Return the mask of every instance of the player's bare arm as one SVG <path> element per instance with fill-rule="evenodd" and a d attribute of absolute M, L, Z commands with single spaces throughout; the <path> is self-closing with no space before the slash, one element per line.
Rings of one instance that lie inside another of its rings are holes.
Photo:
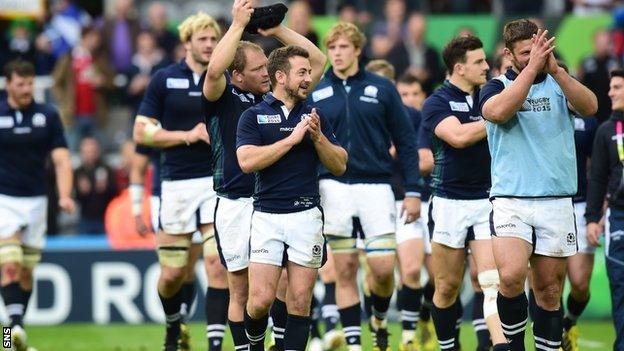
<path fill-rule="evenodd" d="M 310 91 L 314 89 L 322 77 L 327 60 L 326 55 L 313 43 L 305 37 L 291 29 L 283 25 L 278 26 L 267 30 L 258 29 L 259 33 L 265 36 L 273 36 L 285 44 L 299 46 L 305 49 L 309 54 L 309 59 L 312 70 L 311 73 L 311 78 Z"/>
<path fill-rule="evenodd" d="M 57 183 L 57 188 L 59 196 L 58 204 L 62 210 L 68 213 L 73 213 L 75 210 L 75 203 L 71 196 L 73 185 L 73 170 L 71 165 L 70 154 L 68 148 L 56 148 L 51 152 L 51 156 L 54 166 Z"/>
<path fill-rule="evenodd" d="M 433 154 L 431 149 L 425 148 L 418 149 L 419 161 L 419 169 L 421 176 L 425 177 L 430 175 L 433 170 L 434 165 L 434 161 Z"/>
<path fill-rule="evenodd" d="M 345 173 L 347 164 L 348 156 L 346 151 L 341 147 L 331 143 L 321 131 L 321 121 L 316 109 L 313 108 L 309 120 L 309 133 L 321 162 L 333 175 L 340 176 Z"/>
<path fill-rule="evenodd" d="M 133 205 L 133 213 L 135 224 L 135 228 L 140 235 L 143 236 L 149 232 L 149 228 L 143 220 L 140 210 L 144 192 L 144 183 L 145 173 L 149 164 L 149 157 L 145 155 L 135 152 L 132 158 L 131 167 L 129 176 L 130 184 L 129 189 L 130 195 Z M 139 206 L 138 210 L 134 208 L 135 204 Z"/>
<path fill-rule="evenodd" d="M 537 75 L 542 71 L 550 55 L 554 49 L 552 45 L 554 41 L 554 37 L 547 39 L 548 30 L 539 30 L 533 40 L 533 44 L 529 52 L 521 52 L 520 55 L 530 55 L 529 63 L 518 75 L 513 84 L 507 87 L 500 93 L 487 100 L 483 106 L 482 113 L 485 119 L 497 124 L 503 124 L 513 117 L 523 104 L 528 94 L 530 88 Z"/>
<path fill-rule="evenodd" d="M 254 10 L 252 1 L 246 0 L 235 0 L 232 9 L 232 23 L 228 30 L 216 46 L 212 55 L 215 59 L 211 60 L 208 65 L 206 77 L 203 88 L 203 93 L 207 100 L 211 101 L 215 101 L 219 99 L 223 93 L 226 85 L 226 81 L 224 73 L 232 62 L 236 53 L 238 43 L 241 39 L 245 27 L 249 22 L 252 14 Z"/>
<path fill-rule="evenodd" d="M 596 95 L 588 88 L 572 77 L 561 67 L 557 63 L 553 53 L 551 52 L 545 67 L 546 72 L 553 76 L 563 91 L 568 101 L 569 107 L 581 116 L 592 116 L 597 112 L 598 104 Z"/>
<path fill-rule="evenodd" d="M 244 145 L 237 148 L 237 158 L 242 171 L 245 173 L 250 173 L 258 171 L 268 167 L 272 165 L 282 157 L 294 146 L 301 142 L 309 129 L 309 123 L 305 119 L 299 122 L 291 134 L 287 137 L 273 144 L 264 146 L 248 145 Z"/>
<path fill-rule="evenodd" d="M 485 122 L 482 120 L 470 123 L 466 123 L 462 124 L 455 116 L 449 116 L 439 123 L 434 130 L 435 135 L 440 138 L 453 147 L 460 149 L 468 147 L 485 138 L 486 136 Z"/>
<path fill-rule="evenodd" d="M 167 148 L 186 144 L 189 145 L 198 142 L 204 142 L 210 145 L 210 140 L 207 131 L 205 123 L 198 123 L 193 129 L 186 131 L 171 131 L 164 129 L 157 123 L 155 119 L 143 116 L 137 116 L 133 130 L 133 138 L 136 143 L 147 146 L 157 148 Z"/>

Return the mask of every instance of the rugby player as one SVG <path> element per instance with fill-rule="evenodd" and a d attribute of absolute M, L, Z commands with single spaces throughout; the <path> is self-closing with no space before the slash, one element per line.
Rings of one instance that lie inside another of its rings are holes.
<path fill-rule="evenodd" d="M 203 89 L 206 121 L 212 142 L 214 181 L 214 187 L 217 194 L 217 203 L 215 211 L 215 234 L 221 259 L 228 272 L 228 281 L 230 292 L 228 319 L 236 350 L 244 348 L 249 342 L 246 337 L 243 323 L 244 307 L 247 300 L 248 288 L 247 279 L 249 260 L 249 241 L 251 217 L 253 210 L 254 175 L 242 173 L 236 157 L 236 128 L 242 112 L 262 101 L 262 95 L 270 91 L 270 82 L 267 70 L 267 59 L 261 47 L 253 43 L 241 40 L 245 26 L 249 23 L 253 9 L 253 2 L 248 0 L 235 0 L 232 9 L 233 22 L 215 49 L 208 67 Z M 302 46 L 310 53 L 310 63 L 314 72 L 321 72 L 326 60 L 325 56 L 310 41 L 287 27 L 281 25 L 267 30 L 259 29 L 262 35 L 273 36 L 285 44 Z M 279 323 L 287 317 L 287 313 L 276 313 L 284 316 L 274 317 L 274 333 L 278 349 L 282 348 L 283 325 Z M 278 299 L 273 304 L 283 306 L 284 302 Z"/>
<path fill-rule="evenodd" d="M 422 296 L 422 290 L 420 282 L 420 272 L 424 263 L 425 246 L 424 241 L 426 230 L 426 223 L 423 223 L 422 217 L 411 223 L 405 223 L 405 217 L 396 216 L 396 233 L 398 266 L 400 275 L 400 282 L 397 295 L 397 306 L 401 313 L 402 333 L 399 350 L 406 351 L 416 350 L 416 328 L 419 318 Z M 408 112 L 415 131 L 420 130 L 421 120 L 421 114 L 419 110 L 407 105 L 406 103 L 417 104 L 421 93 L 415 89 L 421 85 L 416 80 L 415 84 L 402 84 L 403 94 L 397 89 Z M 393 166 L 393 177 L 392 188 L 398 213 L 400 211 L 405 192 L 402 185 L 402 179 L 400 165 L 394 159 Z M 395 82 L 395 69 L 390 63 L 384 60 L 373 60 L 366 65 L 366 70 L 380 75 Z M 423 198 L 428 198 L 426 185 L 421 183 L 418 190 Z M 396 149 L 392 146 L 390 152 L 396 159 Z M 421 213 L 426 213 L 427 209 L 422 206 L 425 201 L 421 201 Z"/>
<path fill-rule="evenodd" d="M 284 349 L 305 351 L 310 328 L 310 305 L 318 268 L 322 265 L 325 241 L 322 231 L 323 215 L 320 209 L 317 168 L 321 164 L 338 177 L 346 171 L 347 152 L 338 145 L 329 123 L 319 115 L 316 109 L 304 102 L 308 94 L 320 79 L 322 71 L 313 72 L 307 50 L 297 46 L 289 46 L 274 50 L 269 57 L 268 70 L 274 93 L 266 95 L 262 102 L 244 112 L 240 119 L 237 131 L 237 156 L 241 168 L 245 173 L 256 172 L 256 188 L 251 229 L 249 277 L 249 295 L 245 312 L 245 329 L 251 345 L 251 350 L 264 350 L 264 337 L 270 306 L 274 299 L 283 264 L 288 272 L 288 292 L 287 297 L 288 317 L 284 338 Z"/>
<path fill-rule="evenodd" d="M 160 173 L 161 153 L 159 149 L 152 148 L 141 145 L 136 145 L 132 161 L 130 175 L 129 193 L 132 203 L 132 214 L 134 218 L 135 228 L 140 235 L 145 236 L 150 230 L 142 218 L 141 210 L 144 193 L 144 180 L 148 166 L 152 165 L 151 172 L 150 217 L 151 230 L 156 233 L 159 229 L 159 223 L 161 183 Z M 193 238 L 184 280 L 181 290 L 181 326 L 180 351 L 190 350 L 190 331 L 188 325 L 191 313 L 191 308 L 195 300 L 196 294 L 195 284 L 196 280 L 195 265 L 202 251 L 202 235 L 197 231 L 193 233 Z M 206 312 L 210 312 L 213 304 L 222 302 L 215 299 L 206 300 Z M 211 286 L 218 285 L 218 281 L 210 281 Z"/>
<path fill-rule="evenodd" d="M 463 278 L 466 258 L 466 246 L 469 246 L 477 267 L 479 284 L 485 295 L 483 307 L 485 319 L 495 346 L 495 350 L 505 350 L 506 342 L 501 330 L 496 308 L 496 298 L 499 280 L 492 252 L 489 225 L 490 203 L 488 199 L 490 184 L 490 160 L 484 122 L 479 112 L 478 102 L 479 86 L 485 83 L 488 66 L 481 41 L 473 36 L 461 36 L 449 41 L 443 52 L 443 58 L 449 73 L 448 80 L 426 100 L 423 106 L 423 126 L 431 134 L 435 163 L 432 175 L 431 186 L 433 195 L 430 204 L 430 225 L 432 229 L 432 254 L 435 283 L 432 314 L 439 345 L 442 350 L 459 350 L 459 342 L 456 338 L 458 319 L 461 323 L 460 301 L 458 297 Z"/>
<path fill-rule="evenodd" d="M 46 194 L 45 167 L 49 156 L 56 175 L 56 184 L 59 198 L 58 205 L 64 212 L 73 213 L 75 209 L 75 203 L 71 197 L 73 177 L 70 155 L 58 111 L 52 105 L 35 103 L 33 97 L 35 74 L 35 67 L 30 63 L 19 59 L 7 63 L 4 68 L 6 83 L 7 99 L 0 102 L 0 293 L 4 302 L 9 319 L 12 342 L 16 350 L 25 351 L 29 348 L 23 320 L 33 288 L 33 270 L 41 258 L 41 251 L 45 245 L 48 201 Z"/>
<path fill-rule="evenodd" d="M 138 112 L 134 127 L 134 138 L 137 143 L 162 149 L 160 225 L 162 231 L 157 235 L 158 253 L 161 270 L 158 286 L 158 290 L 167 320 L 165 350 L 177 350 L 180 337 L 180 315 L 183 292 L 181 288 L 189 271 L 193 269 L 196 255 L 189 253 L 192 233 L 199 231 L 203 237 L 204 260 L 210 284 L 206 296 L 207 336 L 210 350 L 220 350 L 227 316 L 228 293 L 225 272 L 218 259 L 212 226 L 216 196 L 213 187 L 210 143 L 204 120 L 201 98 L 205 71 L 215 46 L 221 35 L 219 26 L 213 18 L 201 12 L 187 18 L 179 27 L 180 38 L 186 48 L 186 55 L 184 59 L 156 72 L 152 78 Z"/>
<path fill-rule="evenodd" d="M 513 66 L 503 74 L 489 81 L 480 92 L 480 106 L 486 123 L 491 162 L 492 186 L 490 194 L 493 209 L 490 219 L 493 251 L 500 278 L 500 285 L 497 304 L 504 333 L 513 351 L 525 349 L 524 340 L 528 303 L 524 288 L 529 262 L 531 266 L 531 281 L 537 304 L 533 320 L 534 347 L 544 350 L 558 350 L 561 345 L 563 313 L 560 303 L 566 271 L 566 258 L 577 253 L 577 237 L 572 198 L 577 192 L 576 161 L 574 139 L 574 116 L 591 116 L 597 111 L 597 100 L 594 93 L 570 76 L 557 62 L 553 54 L 555 37 L 548 38 L 548 30 L 539 30 L 536 24 L 526 19 L 508 22 L 504 28 L 505 55 L 511 60 Z"/>
<path fill-rule="evenodd" d="M 350 23 L 338 23 L 331 28 L 325 40 L 331 65 L 318 87 L 311 95 L 311 101 L 325 115 L 335 131 L 339 141 L 350 153 L 348 171 L 341 177 L 334 176 L 325 170 L 321 171 L 320 192 L 326 220 L 324 230 L 332 250 L 336 271 L 336 298 L 347 343 L 349 350 L 361 350 L 360 304 L 356 278 L 359 265 L 355 239 L 352 235 L 352 217 L 359 217 L 365 237 L 364 244 L 372 276 L 370 287 L 373 313 L 371 324 L 376 336 L 375 349 L 386 351 L 389 347 L 386 315 L 394 288 L 396 208 L 391 186 L 392 158 L 389 152 L 391 143 L 395 145 L 404 179 L 406 193 L 399 216 L 409 224 L 420 217 L 420 198 L 417 190 L 419 175 L 415 132 L 396 89 L 390 81 L 367 71 L 358 62 L 366 39 L 357 27 Z"/>

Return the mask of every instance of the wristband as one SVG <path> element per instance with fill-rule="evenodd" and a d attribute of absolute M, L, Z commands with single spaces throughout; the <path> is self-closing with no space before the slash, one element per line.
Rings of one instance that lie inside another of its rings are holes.
<path fill-rule="evenodd" d="M 144 184 L 130 184 L 129 189 L 129 193 L 132 204 L 132 214 L 135 216 L 141 214 L 141 210 L 144 193 Z"/>

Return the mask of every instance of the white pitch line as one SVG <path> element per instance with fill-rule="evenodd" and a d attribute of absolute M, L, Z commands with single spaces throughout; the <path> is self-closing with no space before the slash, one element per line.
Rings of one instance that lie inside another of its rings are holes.
<path fill-rule="evenodd" d="M 605 347 L 607 345 L 603 342 L 596 341 L 585 339 L 579 339 L 578 342 L 579 346 L 584 346 L 588 348 L 599 349 L 601 349 Z"/>

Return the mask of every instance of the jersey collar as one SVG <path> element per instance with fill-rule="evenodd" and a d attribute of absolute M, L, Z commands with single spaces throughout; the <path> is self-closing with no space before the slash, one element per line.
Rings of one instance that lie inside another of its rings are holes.
<path fill-rule="evenodd" d="M 179 65 L 180 69 L 183 71 L 188 72 L 192 72 L 191 68 L 188 65 L 185 60 L 185 58 L 184 58 L 180 60 Z"/>
<path fill-rule="evenodd" d="M 448 79 L 443 82 L 443 86 L 456 94 L 463 96 L 467 96 L 471 94 L 464 91 L 450 82 Z M 479 96 L 480 87 L 476 87 L 474 91 L 473 95 L 478 96 Z"/>
<path fill-rule="evenodd" d="M 511 80 L 515 80 L 518 75 L 512 68 L 508 68 L 508 69 L 505 74 L 506 77 Z M 543 73 L 539 73 L 536 77 L 532 84 L 538 84 L 543 82 L 546 78 L 547 74 Z"/>
<path fill-rule="evenodd" d="M 359 68 L 357 73 L 354 75 L 347 78 L 347 84 L 348 84 L 353 81 L 360 81 L 364 79 L 366 73 L 364 64 L 359 64 Z M 332 68 L 331 65 L 325 74 L 325 78 L 326 77 L 332 81 L 337 82 L 342 82 L 343 80 L 336 75 L 333 70 L 333 66 Z"/>

